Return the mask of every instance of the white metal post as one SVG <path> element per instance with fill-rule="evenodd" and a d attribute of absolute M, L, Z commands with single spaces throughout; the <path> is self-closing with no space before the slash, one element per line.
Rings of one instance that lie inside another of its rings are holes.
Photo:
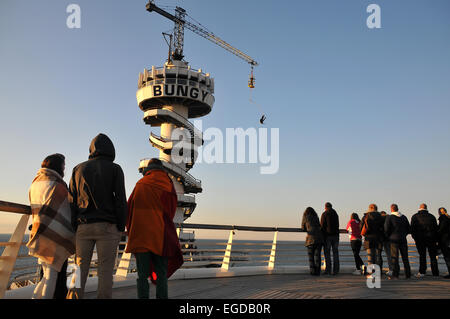
<path fill-rule="evenodd" d="M 228 241 L 222 264 L 221 269 L 224 270 L 228 270 L 229 268 L 231 256 L 232 243 L 233 239 L 234 232 L 232 229 L 230 232 Z"/>
<path fill-rule="evenodd" d="M 132 258 L 132 254 L 131 253 L 127 253 L 125 252 L 128 244 L 128 236 L 124 236 L 125 238 L 125 242 L 126 244 L 122 252 L 122 255 L 120 259 L 119 265 L 117 266 L 116 273 L 115 275 L 118 276 L 126 278 L 127 277 L 131 259 Z M 123 243 L 122 238 L 121 239 L 121 243 Z"/>
<path fill-rule="evenodd" d="M 273 240 L 272 247 L 270 255 L 270 257 L 268 265 L 268 269 L 273 269 L 275 265 L 276 250 L 277 242 L 277 238 L 278 232 L 277 230 L 274 234 L 274 238 Z"/>
<path fill-rule="evenodd" d="M 6 246 L 0 259 L 0 298 L 3 298 L 12 272 L 20 249 L 27 226 L 30 215 L 23 215 L 19 221 L 14 232 Z"/>
<path fill-rule="evenodd" d="M 120 262 L 116 271 L 116 276 L 118 276 L 126 278 L 127 276 L 130 263 L 131 259 L 132 258 L 131 253 L 127 253 L 123 252 L 121 257 Z"/>

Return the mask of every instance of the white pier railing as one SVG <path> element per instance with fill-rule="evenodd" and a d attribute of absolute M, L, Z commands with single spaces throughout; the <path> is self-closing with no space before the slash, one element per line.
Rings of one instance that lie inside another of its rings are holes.
<path fill-rule="evenodd" d="M 215 268 L 222 272 L 245 268 L 254 267 L 259 269 L 263 267 L 269 271 L 278 267 L 303 266 L 306 270 L 308 266 L 308 255 L 303 241 L 287 241 L 279 240 L 279 234 L 284 233 L 296 234 L 304 232 L 299 228 L 266 227 L 246 226 L 195 224 L 184 223 L 176 225 L 179 232 L 183 230 L 207 230 L 228 231 L 228 241 L 198 239 L 194 241 L 180 241 L 184 258 L 182 269 L 189 269 L 196 268 L 200 269 Z M 0 201 L 0 211 L 18 214 L 22 215 L 15 229 L 8 242 L 0 242 L 0 251 L 3 250 L 0 259 L 0 298 L 4 297 L 6 290 L 37 282 L 40 276 L 36 258 L 27 255 L 25 236 L 31 213 L 29 206 L 13 203 Z M 134 256 L 123 252 L 127 241 L 125 235 L 120 243 L 115 266 L 116 276 L 125 277 L 130 273 L 136 272 Z M 339 248 L 339 254 L 341 269 L 352 269 L 355 263 L 349 240 L 341 240 Z M 236 240 L 235 235 L 239 232 L 273 233 L 272 240 L 254 240 L 250 241 Z M 412 242 L 409 246 L 409 256 L 412 269 L 417 268 L 418 256 L 415 246 Z M 94 252 L 90 273 L 90 277 L 96 277 L 96 253 Z M 440 270 L 445 272 L 446 268 L 442 257 L 438 261 Z M 383 254 L 383 265 L 386 270 L 388 265 L 386 257 Z M 361 257 L 366 261 L 367 256 L 365 251 L 361 249 Z M 69 259 L 69 264 L 74 262 L 73 257 Z M 342 234 L 346 234 L 346 230 L 341 230 Z M 322 259 L 322 268 L 325 263 Z"/>

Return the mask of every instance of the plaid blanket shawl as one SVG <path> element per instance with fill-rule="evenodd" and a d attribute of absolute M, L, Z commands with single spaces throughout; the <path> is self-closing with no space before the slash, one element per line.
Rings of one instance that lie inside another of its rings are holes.
<path fill-rule="evenodd" d="M 29 191 L 29 197 L 33 219 L 33 223 L 29 241 L 27 245 L 30 255 L 40 259 L 59 272 L 63 264 L 69 256 L 75 253 L 75 234 L 71 225 L 71 212 L 68 200 L 68 190 L 66 184 L 58 173 L 50 169 L 41 168 L 34 179 Z"/>

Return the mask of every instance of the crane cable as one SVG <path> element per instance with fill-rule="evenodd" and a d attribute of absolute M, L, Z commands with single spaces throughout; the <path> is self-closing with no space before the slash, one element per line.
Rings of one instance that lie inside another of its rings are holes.
<path fill-rule="evenodd" d="M 252 98 L 252 90 L 250 87 L 250 91 L 249 102 L 257 106 L 258 109 L 262 115 L 261 116 L 260 120 L 259 120 L 261 124 L 264 124 L 264 122 L 266 119 L 266 117 L 262 108 L 260 104 L 256 103 Z"/>
<path fill-rule="evenodd" d="M 253 99 L 252 95 L 254 87 L 254 81 L 255 81 L 253 73 L 253 66 L 251 66 L 251 72 L 250 79 L 248 84 L 249 90 L 249 102 L 257 106 L 257 107 L 261 114 L 262 114 L 260 119 L 259 121 L 263 126 L 265 119 L 266 121 L 266 117 L 262 108 L 260 104 L 255 102 Z"/>

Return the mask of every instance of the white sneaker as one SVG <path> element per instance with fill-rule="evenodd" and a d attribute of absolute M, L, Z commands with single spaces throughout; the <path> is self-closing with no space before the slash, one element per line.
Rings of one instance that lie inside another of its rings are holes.
<path fill-rule="evenodd" d="M 418 273 L 418 275 L 417 273 L 415 277 L 421 279 L 419 278 L 424 278 L 425 276 L 425 274 Z"/>
<path fill-rule="evenodd" d="M 362 274 L 361 270 L 356 270 L 351 274 L 356 275 L 361 275 Z"/>

